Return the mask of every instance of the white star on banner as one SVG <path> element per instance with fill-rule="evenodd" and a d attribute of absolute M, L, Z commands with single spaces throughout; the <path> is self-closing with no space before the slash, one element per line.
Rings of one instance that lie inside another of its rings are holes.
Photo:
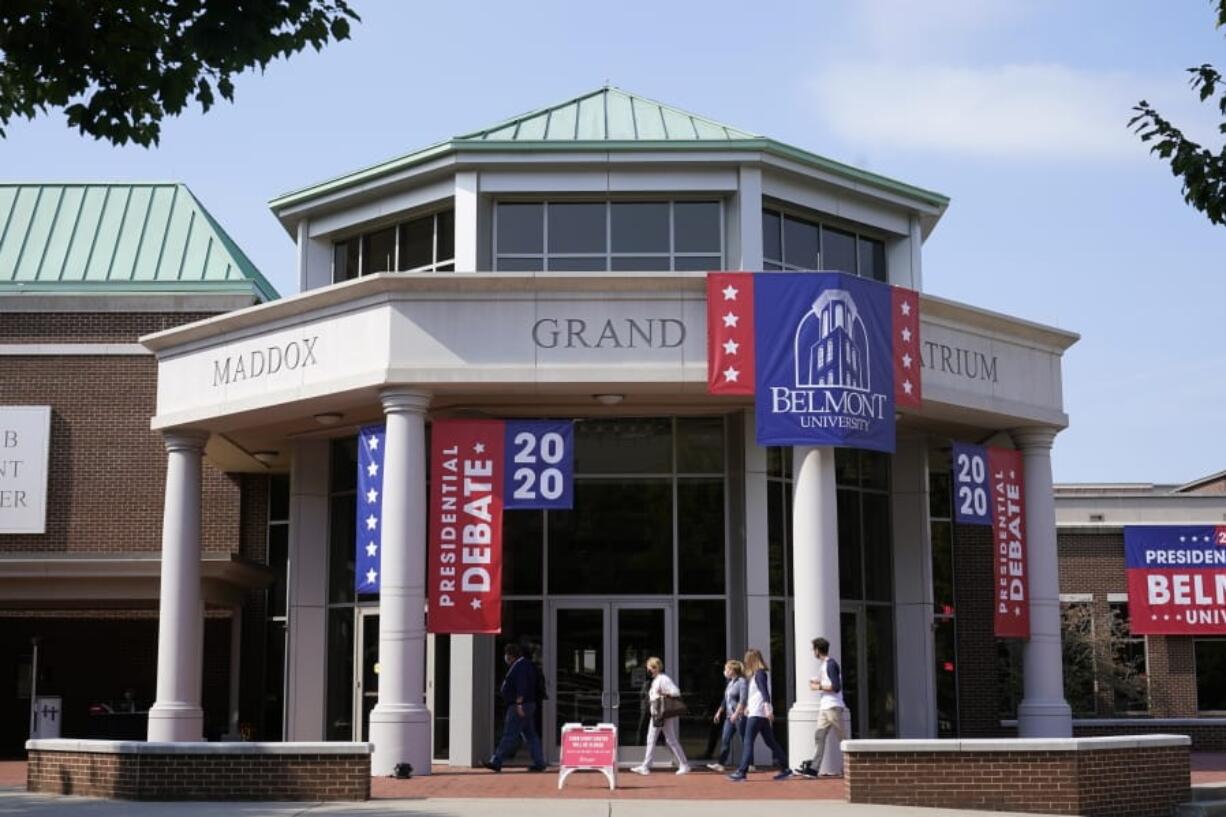
<path fill-rule="evenodd" d="M 375 569 L 372 568 L 367 571 L 366 576 L 366 584 L 374 584 L 377 578 L 378 574 Z"/>
<path fill-rule="evenodd" d="M 367 555 L 372 558 L 376 556 L 378 547 L 373 541 L 367 544 L 366 548 Z"/>
<path fill-rule="evenodd" d="M 379 446 L 379 439 L 377 436 L 373 436 L 368 439 L 368 446 L 370 450 L 377 450 Z"/>
<path fill-rule="evenodd" d="M 473 447 L 474 453 L 480 454 L 485 452 L 485 447 L 483 443 L 477 441 Z"/>
<path fill-rule="evenodd" d="M 740 345 L 735 341 L 730 339 L 723 344 L 723 346 L 725 353 L 730 355 L 737 354 Z"/>
<path fill-rule="evenodd" d="M 371 462 L 367 467 L 367 472 L 369 477 L 374 478 L 378 473 L 379 467 L 377 463 Z"/>
<path fill-rule="evenodd" d="M 907 300 L 900 301 L 900 311 L 903 316 L 909 316 L 911 309 L 910 304 Z"/>
<path fill-rule="evenodd" d="M 366 519 L 367 529 L 370 530 L 375 530 L 378 522 L 378 518 L 372 514 Z"/>
<path fill-rule="evenodd" d="M 366 497 L 369 504 L 373 504 L 377 502 L 378 496 L 378 492 L 372 488 L 367 492 Z"/>
<path fill-rule="evenodd" d="M 724 300 L 735 301 L 738 293 L 737 289 L 731 285 L 729 285 L 722 291 Z"/>
<path fill-rule="evenodd" d="M 1186 541 L 1186 537 L 1182 535 L 1179 538 L 1180 542 L 1184 542 Z"/>
<path fill-rule="evenodd" d="M 901 331 L 901 336 L 903 341 L 907 343 L 911 342 L 911 332 L 909 328 L 905 327 Z"/>
<path fill-rule="evenodd" d="M 902 385 L 904 392 L 908 395 L 912 394 L 913 387 L 911 381 L 908 379 L 903 381 Z"/>
<path fill-rule="evenodd" d="M 738 382 L 739 372 L 736 368 L 729 366 L 723 373 L 726 382 Z"/>
<path fill-rule="evenodd" d="M 480 598 L 474 598 L 470 603 L 474 610 L 481 609 L 482 603 Z"/>
<path fill-rule="evenodd" d="M 901 359 L 904 368 L 910 368 L 911 366 L 912 359 L 909 354 L 904 354 Z"/>
<path fill-rule="evenodd" d="M 724 326 L 727 327 L 736 327 L 739 319 L 738 316 L 730 312 L 723 316 Z"/>

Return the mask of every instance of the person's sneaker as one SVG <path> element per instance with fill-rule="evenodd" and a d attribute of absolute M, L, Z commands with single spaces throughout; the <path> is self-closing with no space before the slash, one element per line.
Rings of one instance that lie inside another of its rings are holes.
<path fill-rule="evenodd" d="M 793 773 L 790 768 L 784 768 L 777 772 L 772 778 L 772 779 L 776 781 L 781 781 L 786 779 L 790 777 Z"/>
<path fill-rule="evenodd" d="M 717 772 L 723 772 L 727 769 L 721 764 L 716 762 L 717 763 L 710 763 L 706 764 L 706 768 L 712 771 Z"/>
<path fill-rule="evenodd" d="M 818 772 L 810 765 L 808 765 L 794 771 L 801 775 L 810 778 L 818 778 Z"/>
<path fill-rule="evenodd" d="M 527 771 L 533 773 L 541 773 L 546 771 L 547 767 L 543 765 L 540 766 L 534 765 L 527 767 Z"/>
<path fill-rule="evenodd" d="M 501 772 L 501 766 L 495 764 L 489 760 L 484 760 L 481 765 L 485 768 L 494 772 Z"/>
<path fill-rule="evenodd" d="M 650 770 L 644 767 L 640 766 L 634 766 L 629 770 L 635 773 L 641 775 L 646 776 L 650 774 Z"/>
<path fill-rule="evenodd" d="M 688 764 L 679 767 L 674 774 L 678 775 L 682 775 L 690 773 L 693 769 Z"/>
<path fill-rule="evenodd" d="M 840 778 L 844 775 L 840 772 L 824 772 L 820 774 L 820 777 L 825 778 Z"/>
<path fill-rule="evenodd" d="M 751 764 L 748 768 L 748 772 L 752 773 L 757 771 L 756 765 Z"/>
<path fill-rule="evenodd" d="M 727 779 L 733 782 L 744 782 L 746 779 L 746 775 L 738 771 L 731 774 L 727 775 Z"/>

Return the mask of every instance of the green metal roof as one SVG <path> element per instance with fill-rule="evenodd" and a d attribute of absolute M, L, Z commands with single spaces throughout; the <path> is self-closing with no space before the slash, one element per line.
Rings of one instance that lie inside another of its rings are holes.
<path fill-rule="evenodd" d="M 250 293 L 263 302 L 280 296 L 186 186 L 174 183 L 56 184 L 0 184 L 0 291 L 75 292 Z"/>
<path fill-rule="evenodd" d="M 949 204 L 947 196 L 847 165 L 762 136 L 755 135 L 607 85 L 554 106 L 529 112 L 499 123 L 345 175 L 281 195 L 269 203 L 274 210 L 308 202 L 321 195 L 336 192 L 453 153 L 492 151 L 555 152 L 595 150 L 609 152 L 707 150 L 714 148 L 769 153 L 885 191 L 919 200 L 933 207 L 943 208 Z"/>
<path fill-rule="evenodd" d="M 553 106 L 523 114 L 476 132 L 456 137 L 453 141 L 597 141 L 601 140 L 632 141 L 718 141 L 753 139 L 755 135 L 611 86 L 607 86 Z"/>

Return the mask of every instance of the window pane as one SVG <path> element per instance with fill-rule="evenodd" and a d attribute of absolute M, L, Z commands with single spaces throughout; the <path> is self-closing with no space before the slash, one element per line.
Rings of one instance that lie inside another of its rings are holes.
<path fill-rule="evenodd" d="M 788 628 L 791 618 L 787 613 L 786 603 L 782 601 L 770 601 L 770 631 L 769 654 L 764 649 L 770 668 L 771 692 L 775 716 L 774 725 L 777 735 L 787 736 L 786 719 L 787 707 L 790 706 L 790 688 L 789 679 L 791 675 L 787 668 L 787 658 L 792 640 L 788 636 Z M 844 669 L 844 687 L 848 686 Z"/>
<path fill-rule="evenodd" d="M 325 738 L 331 741 L 349 741 L 353 739 L 353 697 L 354 611 L 352 607 L 328 609 L 327 670 L 327 692 Z"/>
<path fill-rule="evenodd" d="M 679 608 L 679 666 L 673 670 L 690 712 L 680 719 L 680 736 L 687 755 L 694 757 L 710 757 L 706 750 L 712 737 L 717 738 L 723 727 L 712 722 L 715 710 L 722 705 L 722 697 L 726 682 L 722 674 L 727 647 L 725 640 L 725 602 L 718 600 L 680 601 Z"/>
<path fill-rule="evenodd" d="M 866 609 L 868 727 L 863 734 L 864 738 L 893 738 L 896 734 L 894 714 L 896 696 L 894 687 L 895 679 L 895 665 L 893 611 L 891 607 L 868 605 Z"/>
<path fill-rule="evenodd" d="M 540 257 L 530 258 L 504 258 L 500 257 L 497 261 L 497 271 L 503 271 L 516 272 L 521 271 L 538 272 L 545 270 L 544 259 Z"/>
<path fill-rule="evenodd" d="M 1197 708 L 1199 712 L 1219 712 L 1226 711 L 1226 639 L 1195 639 L 1195 658 L 1197 693 Z"/>
<path fill-rule="evenodd" d="M 535 595 L 542 593 L 543 523 L 545 518 L 540 510 L 514 510 L 503 513 L 503 592 L 508 595 Z"/>
<path fill-rule="evenodd" d="M 889 496 L 884 494 L 864 493 L 862 499 L 864 536 L 865 598 L 876 601 L 890 601 L 893 597 L 892 572 L 892 554 L 889 507 Z"/>
<path fill-rule="evenodd" d="M 818 226 L 789 216 L 784 219 L 783 239 L 784 243 L 784 262 L 788 265 L 807 270 L 817 269 L 819 247 Z"/>
<path fill-rule="evenodd" d="M 394 227 L 389 228 L 364 236 L 363 241 L 362 274 L 370 274 L 395 270 L 395 253 L 396 231 Z"/>
<path fill-rule="evenodd" d="M 958 734 L 958 724 L 956 666 L 956 638 L 955 623 L 954 619 L 945 618 L 934 621 L 934 650 L 936 662 L 936 688 L 938 727 L 938 737 L 945 738 L 953 737 Z"/>
<path fill-rule="evenodd" d="M 785 569 L 784 564 L 785 552 L 784 543 L 789 522 L 785 517 L 784 498 L 785 485 L 781 481 L 771 480 L 767 482 L 768 502 L 768 540 L 768 593 L 773 596 L 782 596 L 784 592 L 784 583 Z"/>
<path fill-rule="evenodd" d="M 781 219 L 779 213 L 768 211 L 763 211 L 762 218 L 763 242 L 763 257 L 777 262 L 782 261 L 781 226 Z"/>
<path fill-rule="evenodd" d="M 864 277 L 883 282 L 887 281 L 884 246 L 883 242 L 872 239 L 860 238 L 858 243 L 859 255 L 859 275 Z"/>
<path fill-rule="evenodd" d="M 664 594 L 673 592 L 672 485 L 667 479 L 609 480 L 575 479 L 575 509 L 548 512 L 549 570 L 549 592 L 569 594 Z"/>
<path fill-rule="evenodd" d="M 544 219 L 544 205 L 540 203 L 498 203 L 496 212 L 497 224 L 497 253 L 543 253 Z"/>
<path fill-rule="evenodd" d="M 275 525 L 268 528 L 268 566 L 275 576 L 268 592 L 268 616 L 287 616 L 287 574 L 289 525 Z"/>
<path fill-rule="evenodd" d="M 852 234 L 829 228 L 823 228 L 822 235 L 822 269 L 848 272 L 856 274 L 856 237 Z"/>
<path fill-rule="evenodd" d="M 763 270 L 773 271 L 774 270 L 780 270 L 781 268 L 779 264 L 770 262 L 763 262 Z"/>
<path fill-rule="evenodd" d="M 861 573 L 861 527 L 859 495 L 855 490 L 837 490 L 838 543 L 840 584 L 840 596 L 844 599 L 863 599 Z"/>
<path fill-rule="evenodd" d="M 951 482 L 949 473 L 939 472 L 929 472 L 929 499 L 930 507 L 929 511 L 932 518 L 947 519 L 952 518 L 952 511 Z"/>
<path fill-rule="evenodd" d="M 835 462 L 836 484 L 840 486 L 846 486 L 855 487 L 859 485 L 860 477 L 860 461 L 857 450 L 846 448 L 836 448 L 835 453 Z"/>
<path fill-rule="evenodd" d="M 433 714 L 434 757 L 439 758 L 447 757 L 449 753 L 450 670 L 450 634 L 435 634 L 434 639 L 434 676 L 433 680 L 434 700 Z"/>
<path fill-rule="evenodd" d="M 677 469 L 679 473 L 723 473 L 723 445 L 724 423 L 723 417 L 699 417 L 697 418 L 678 418 L 677 423 Z"/>
<path fill-rule="evenodd" d="M 330 521 L 329 568 L 329 601 L 333 603 L 353 602 L 355 594 L 355 580 L 356 496 L 351 493 L 332 497 L 330 503 L 331 517 Z"/>
<path fill-rule="evenodd" d="M 720 239 L 720 206 L 718 202 L 676 202 L 674 206 L 674 252 L 718 252 L 722 250 Z"/>
<path fill-rule="evenodd" d="M 616 271 L 667 271 L 669 267 L 669 256 L 622 256 L 611 258 L 611 270 Z"/>
<path fill-rule="evenodd" d="M 338 493 L 348 491 L 356 491 L 357 485 L 357 437 L 349 437 L 344 439 L 334 440 L 330 449 L 330 460 L 331 472 L 329 489 L 330 493 Z"/>
<path fill-rule="evenodd" d="M 543 620 L 542 603 L 538 601 L 504 601 L 502 607 L 502 635 L 497 637 L 495 649 L 496 658 L 493 669 L 493 682 L 490 686 L 494 700 L 495 723 L 501 724 L 505 717 L 506 704 L 500 692 L 501 681 L 508 670 L 502 659 L 505 645 L 513 642 L 519 644 L 525 655 L 545 671 L 547 679 L 552 669 L 543 666 Z M 536 712 L 536 727 L 539 736 L 541 732 L 543 707 L 538 706 Z M 529 761 L 526 750 L 519 753 L 514 762 L 526 765 Z"/>
<path fill-rule="evenodd" d="M 674 268 L 679 271 L 717 271 L 723 268 L 721 256 L 684 256 L 675 258 Z"/>
<path fill-rule="evenodd" d="M 669 239 L 669 206 L 667 202 L 636 202 L 626 203 L 614 202 L 611 206 L 612 252 L 653 253 L 666 253 L 670 252 Z"/>
<path fill-rule="evenodd" d="M 1091 603 L 1061 603 L 1062 647 L 1064 695 L 1075 715 L 1096 715 L 1093 609 Z"/>
<path fill-rule="evenodd" d="M 647 474 L 668 473 L 672 470 L 671 439 L 671 420 L 665 419 L 637 418 L 580 420 L 576 424 L 576 473 L 585 475 L 596 474 L 621 474 L 632 473 Z"/>
<path fill-rule="evenodd" d="M 605 271 L 607 267 L 607 260 L 605 256 L 595 257 L 564 257 L 552 256 L 547 259 L 548 270 L 553 271 Z"/>
<path fill-rule="evenodd" d="M 679 592 L 685 594 L 720 594 L 724 593 L 725 533 L 724 484 L 722 479 L 689 479 L 678 480 L 678 498 Z"/>
<path fill-rule="evenodd" d="M 889 490 L 889 480 L 890 455 L 884 453 L 864 450 L 860 452 L 861 466 L 861 483 L 864 488 L 875 490 Z"/>
<path fill-rule="evenodd" d="M 941 616 L 953 615 L 955 611 L 954 606 L 953 583 L 954 579 L 953 562 L 952 522 L 936 520 L 931 523 L 933 598 L 935 614 Z"/>
<path fill-rule="evenodd" d="M 445 210 L 438 213 L 436 217 L 437 245 L 437 256 L 436 261 L 444 261 L 454 258 L 455 254 L 454 242 L 455 232 L 454 210 Z"/>
<path fill-rule="evenodd" d="M 405 270 L 419 268 L 433 263 L 433 242 L 434 216 L 427 216 L 404 223 L 400 227 L 400 255 L 398 269 Z"/>
<path fill-rule="evenodd" d="M 602 203 L 549 203 L 548 208 L 548 253 L 603 253 L 607 251 L 606 230 L 606 205 Z"/>
<path fill-rule="evenodd" d="M 269 488 L 269 522 L 288 521 L 289 517 L 289 477 L 285 475 L 270 475 L 268 482 Z"/>
<path fill-rule="evenodd" d="M 334 282 L 341 282 L 358 277 L 359 271 L 359 238 L 355 238 L 345 241 L 334 244 L 334 255 L 333 274 Z"/>
<path fill-rule="evenodd" d="M 1110 602 L 1108 623 L 1111 639 L 1111 652 L 1112 662 L 1110 673 L 1113 694 L 1112 701 L 1114 713 L 1135 713 L 1149 711 L 1145 638 L 1131 635 L 1128 606 L 1126 602 Z"/>

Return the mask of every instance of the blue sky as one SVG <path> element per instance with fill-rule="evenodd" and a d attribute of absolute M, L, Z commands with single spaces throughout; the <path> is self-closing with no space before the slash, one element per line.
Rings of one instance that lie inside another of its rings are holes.
<path fill-rule="evenodd" d="M 1181 482 L 1226 468 L 1223 306 L 1226 302 L 1226 233 L 1183 204 L 1176 181 L 1124 128 L 1133 103 L 1144 97 L 1209 141 L 1216 123 L 1186 89 L 1185 67 L 1207 61 L 1226 67 L 1226 33 L 1213 30 L 1213 5 L 1207 0 L 1155 3 L 964 0 L 850 0 L 846 2 L 643 2 L 425 3 L 354 1 L 363 19 L 352 39 L 239 78 L 235 103 L 167 122 L 159 148 L 115 148 L 76 135 L 57 114 L 12 125 L 0 148 L 0 175 L 11 180 L 182 180 L 189 185 L 283 294 L 296 291 L 293 243 L 265 207 L 273 196 L 598 87 L 605 81 L 712 118 L 947 194 L 952 205 L 924 248 L 925 288 L 928 292 L 1079 332 L 1083 338 L 1065 357 L 1064 387 L 1071 427 L 1057 438 L 1053 462 L 1057 481 Z"/>

